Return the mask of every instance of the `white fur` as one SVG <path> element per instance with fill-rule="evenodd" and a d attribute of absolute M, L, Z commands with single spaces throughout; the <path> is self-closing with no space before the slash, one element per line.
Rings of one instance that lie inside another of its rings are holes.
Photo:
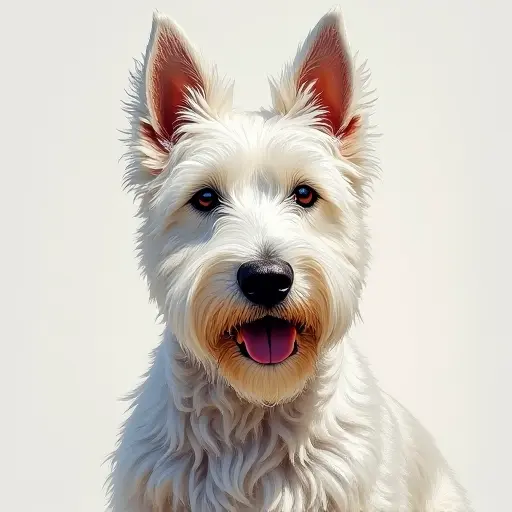
<path fill-rule="evenodd" d="M 341 37 L 345 40 L 339 11 L 324 17 L 306 40 L 294 63 L 286 68 L 281 79 L 272 83 L 273 108 L 255 113 L 233 111 L 231 103 L 231 87 L 204 66 L 177 24 L 157 13 L 146 56 L 132 77 L 133 90 L 127 108 L 131 123 L 126 181 L 140 200 L 139 254 L 152 296 L 166 325 L 164 335 L 142 386 L 132 394 L 132 410 L 112 459 L 111 502 L 112 512 L 315 511 L 344 512 L 470 512 L 470 505 L 429 435 L 400 405 L 379 389 L 367 365 L 346 334 L 358 312 L 358 304 L 368 261 L 367 240 L 364 219 L 369 190 L 377 172 L 369 124 L 368 73 L 354 67 L 351 114 L 361 116 L 361 126 L 351 138 L 340 143 L 322 124 L 323 109 L 309 86 L 297 91 L 295 80 L 297 69 L 323 24 L 338 18 Z M 259 256 L 264 250 L 280 256 L 294 266 L 295 279 L 289 302 L 295 314 L 311 315 L 318 323 L 318 357 L 313 375 L 300 376 L 276 391 L 272 404 L 257 394 L 258 386 L 270 388 L 268 368 L 249 368 L 246 383 L 230 382 L 218 368 L 214 355 L 204 344 L 203 332 L 227 319 L 257 315 L 236 289 L 235 271 L 241 263 Z M 155 42 L 167 30 L 188 48 L 205 80 L 202 90 L 188 90 L 188 106 L 183 112 L 179 141 L 160 149 L 140 135 L 140 123 L 157 124 L 148 92 L 148 80 Z M 219 213 L 201 217 L 185 203 L 207 181 L 222 189 L 230 200 Z M 304 181 L 315 186 L 322 196 L 322 207 L 302 213 L 287 198 L 291 186 Z"/>

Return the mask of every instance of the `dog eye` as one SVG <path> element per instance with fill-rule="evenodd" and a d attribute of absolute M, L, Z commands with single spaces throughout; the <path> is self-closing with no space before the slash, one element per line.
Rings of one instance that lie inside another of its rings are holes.
<path fill-rule="evenodd" d="M 315 190 L 310 187 L 306 185 L 301 185 L 296 187 L 293 194 L 293 198 L 297 204 L 305 208 L 311 207 L 315 203 L 318 198 L 318 195 Z"/>
<path fill-rule="evenodd" d="M 213 189 L 209 188 L 205 188 L 197 192 L 192 198 L 190 202 L 193 207 L 198 210 L 204 212 L 208 212 L 212 210 L 219 205 L 219 196 Z"/>

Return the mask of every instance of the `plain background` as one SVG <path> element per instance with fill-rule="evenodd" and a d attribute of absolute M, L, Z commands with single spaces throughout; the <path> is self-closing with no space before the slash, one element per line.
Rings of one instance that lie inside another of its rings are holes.
<path fill-rule="evenodd" d="M 332 4 L 325 0 L 181 1 L 90 0 L 78 3 L 50 0 L 42 2 L 4 2 L 1 17 L 2 80 L 1 136 L 2 230 L 2 317 L 1 510 L 8 512 L 102 512 L 104 505 L 103 483 L 109 468 L 100 464 L 113 447 L 125 406 L 117 399 L 133 388 L 148 365 L 148 354 L 161 333 L 134 258 L 133 233 L 136 226 L 131 198 L 121 190 L 122 150 L 117 130 L 126 126 L 120 106 L 133 60 L 144 50 L 149 34 L 153 7 L 174 16 L 209 60 L 216 61 L 221 71 L 236 79 L 236 102 L 250 109 L 269 102 L 267 74 L 277 74 L 309 30 Z M 385 389 L 401 400 L 431 430 L 480 512 L 509 510 L 512 449 L 510 307 L 512 245 L 510 241 L 512 168 L 510 160 L 511 134 L 510 8 L 508 2 L 455 0 L 345 0 L 342 5 L 352 47 L 368 60 L 379 96 L 376 119 L 383 136 L 379 146 L 384 180 L 376 186 L 370 220 L 374 258 L 362 307 L 364 322 L 353 331 Z"/>

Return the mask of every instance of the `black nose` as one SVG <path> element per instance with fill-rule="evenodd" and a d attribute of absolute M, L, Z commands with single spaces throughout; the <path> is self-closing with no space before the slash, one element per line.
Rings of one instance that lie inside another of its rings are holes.
<path fill-rule="evenodd" d="M 283 301 L 290 291 L 293 281 L 294 276 L 292 267 L 286 262 L 281 260 L 255 260 L 244 263 L 240 267 L 237 274 L 237 278 L 240 288 L 247 299 L 256 304 L 268 307 L 272 307 Z"/>

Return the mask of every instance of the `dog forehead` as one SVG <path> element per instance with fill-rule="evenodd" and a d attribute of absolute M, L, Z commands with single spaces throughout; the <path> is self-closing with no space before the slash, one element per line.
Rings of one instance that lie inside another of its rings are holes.
<path fill-rule="evenodd" d="M 335 167 L 336 159 L 335 150 L 328 136 L 306 122 L 261 111 L 259 112 L 233 112 L 221 120 L 201 126 L 196 126 L 189 140 L 189 149 L 187 157 L 194 161 L 201 162 L 204 172 L 215 175 L 227 185 L 231 182 L 241 183 L 246 178 L 272 175 L 279 180 L 289 181 L 290 175 L 300 173 L 310 174 L 321 166 L 324 173 L 329 171 L 329 167 Z"/>
<path fill-rule="evenodd" d="M 278 115 L 263 110 L 256 112 L 233 113 L 225 122 L 227 136 L 233 138 L 238 144 L 238 150 L 264 155 L 269 154 L 274 156 L 281 152 L 300 154 L 305 151 L 312 155 L 318 152 L 318 156 L 327 149 L 325 146 L 326 136 L 305 120 Z"/>

